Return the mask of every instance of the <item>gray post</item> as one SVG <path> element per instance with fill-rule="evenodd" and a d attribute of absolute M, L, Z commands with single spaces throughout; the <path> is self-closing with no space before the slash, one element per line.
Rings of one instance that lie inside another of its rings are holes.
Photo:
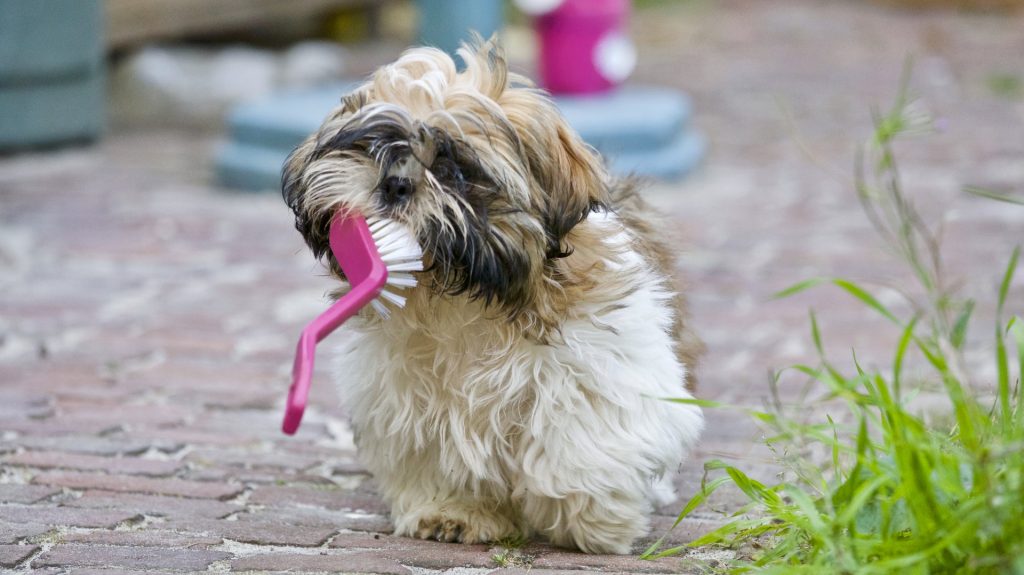
<path fill-rule="evenodd" d="M 0 151 L 91 139 L 101 133 L 105 113 L 103 15 L 100 0 L 0 0 Z"/>
<path fill-rule="evenodd" d="M 503 20 L 503 3 L 499 0 L 418 0 L 419 30 L 419 40 L 423 45 L 435 46 L 453 55 L 461 42 L 469 38 L 471 31 L 476 31 L 486 39 L 501 28 Z"/>

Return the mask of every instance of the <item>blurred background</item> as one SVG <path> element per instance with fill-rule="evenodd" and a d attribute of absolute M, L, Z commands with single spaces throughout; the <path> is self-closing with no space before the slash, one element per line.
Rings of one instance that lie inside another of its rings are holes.
<path fill-rule="evenodd" d="M 184 533 L 204 510 L 162 507 L 161 493 L 229 501 L 242 520 L 317 525 L 323 509 L 358 509 L 357 518 L 329 517 L 371 532 L 388 529 L 383 510 L 354 454 L 351 435 L 328 379 L 328 362 L 320 362 L 305 423 L 295 439 L 278 432 L 295 340 L 304 324 L 324 309 L 332 283 L 308 253 L 277 190 L 280 163 L 293 145 L 315 128 L 348 87 L 420 41 L 451 50 L 470 28 L 499 33 L 513 68 L 550 87 L 565 115 L 616 171 L 648 177 L 647 198 L 666 211 L 678 250 L 678 271 L 686 278 L 694 323 L 709 348 L 700 372 L 699 395 L 728 403 L 757 406 L 768 397 L 769 370 L 812 358 L 806 309 L 816 307 L 826 343 L 845 358 L 854 346 L 861 361 L 885 365 L 897 334 L 881 331 L 870 311 L 825 289 L 777 302 L 771 294 L 809 276 L 847 276 L 869 283 L 884 302 L 899 309 L 909 276 L 879 244 L 853 193 L 855 156 L 872 134 L 874 118 L 891 107 L 906 74 L 920 135 L 897 145 L 905 187 L 927 220 L 942 228 L 947 272 L 969 297 L 990 298 L 1013 244 L 1024 238 L 1024 210 L 963 193 L 972 185 L 1020 199 L 1024 186 L 1024 1 L 1015 0 L 472 0 L 0 0 L 0 431 L 1 483 L 57 492 L 15 500 L 55 508 L 160 508 Z M 750 440 L 758 431 L 728 412 L 710 411 L 706 440 L 677 480 L 691 493 L 700 480 L 700 461 L 714 456 L 763 461 Z M 239 523 L 206 518 L 201 531 L 239 536 Z M 130 502 L 101 497 L 105 490 L 150 494 Z M 173 484 L 124 481 L 141 473 L 175 479 Z M 227 494 L 191 489 L 210 482 L 239 488 Z M 678 508 L 665 507 L 655 526 L 671 523 Z M 1023 298 L 1019 279 L 1010 294 L 1016 312 Z M 322 489 L 338 490 L 340 499 L 317 498 Z M 134 466 L 134 460 L 170 462 Z M 68 565 L 68 553 L 50 563 Z"/>
<path fill-rule="evenodd" d="M 287 355 L 294 324 L 266 326 L 267 316 L 237 317 L 226 307 L 236 301 L 201 299 L 201 313 L 175 284 L 195 274 L 197 294 L 217 289 L 212 276 L 239 274 L 234 281 L 307 290 L 308 299 L 262 290 L 246 292 L 255 310 L 313 301 L 286 318 L 311 317 L 322 303 L 315 266 L 303 252 L 277 194 L 280 165 L 291 148 L 316 127 L 347 90 L 411 45 L 426 43 L 452 52 L 473 31 L 499 34 L 512 67 L 549 89 L 574 127 L 605 155 L 614 171 L 649 178 L 648 198 L 663 207 L 677 225 L 681 272 L 692 279 L 696 318 L 716 354 L 740 368 L 787 358 L 798 350 L 794 337 L 769 337 L 732 351 L 737 326 L 770 311 L 760 305 L 769 289 L 803 276 L 847 269 L 878 276 L 852 192 L 853 159 L 872 130 L 873 118 L 893 102 L 905 73 L 919 116 L 936 120 L 906 151 L 904 172 L 923 196 L 923 210 L 936 219 L 950 219 L 949 235 L 998 234 L 1019 223 L 1013 212 L 962 197 L 968 184 L 1010 194 L 1024 187 L 1024 16 L 1017 0 L 580 0 L 0 0 L 0 267 L 4 308 L 0 357 L 20 358 L 27 350 L 60 348 L 71 325 L 86 318 L 71 314 L 80 300 L 112 308 L 127 324 L 77 326 L 80 332 L 148 333 L 155 329 L 187 338 L 178 313 L 153 307 L 183 298 L 181 307 L 219 335 L 253 338 L 259 350 Z M 952 243 L 963 263 L 985 261 L 994 251 L 980 239 Z M 69 320 L 24 315 L 42 297 Z M 165 277 L 170 261 L 183 267 Z"/>
<path fill-rule="evenodd" d="M 282 156 L 314 128 L 344 92 L 412 44 L 434 45 L 452 53 L 474 30 L 486 37 L 499 32 L 513 68 L 532 77 L 550 91 L 585 139 L 604 153 L 616 171 L 677 180 L 697 167 L 707 150 L 702 127 L 714 122 L 720 107 L 742 101 L 742 109 L 728 111 L 732 121 L 754 113 L 769 123 L 813 111 L 842 112 L 844 98 L 869 105 L 893 88 L 904 58 L 919 57 L 918 73 L 930 86 L 946 86 L 942 99 L 978 95 L 1013 100 L 1024 89 L 1013 59 L 1019 0 L 860 0 L 778 3 L 770 7 L 734 1 L 686 0 L 286 0 L 47 0 L 40 2 L 5 0 L 0 4 L 3 26 L 0 55 L 0 107 L 5 119 L 0 134 L 0 149 L 7 153 L 86 142 L 130 132 L 172 129 L 219 141 L 222 147 L 208 155 L 212 183 L 238 189 L 274 189 Z M 1003 31 L 1010 45 L 985 36 Z M 716 125 L 711 136 L 720 140 L 726 130 Z M 699 100 L 695 124 L 690 93 Z M 980 61 L 970 51 L 990 50 Z M 776 137 L 788 136 L 771 123 Z M 770 57 L 781 69 L 763 65 Z"/>

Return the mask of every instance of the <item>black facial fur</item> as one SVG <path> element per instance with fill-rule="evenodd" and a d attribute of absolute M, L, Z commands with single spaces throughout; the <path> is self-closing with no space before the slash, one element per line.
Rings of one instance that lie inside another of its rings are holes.
<path fill-rule="evenodd" d="M 381 112 L 370 121 L 357 123 L 350 122 L 336 133 L 327 137 L 321 136 L 312 152 L 297 169 L 293 165 L 294 156 L 300 149 L 294 150 L 286 162 L 282 175 L 282 196 L 295 215 L 295 227 L 300 232 L 316 258 L 321 259 L 327 257 L 335 273 L 340 275 L 340 270 L 330 253 L 329 242 L 329 228 L 332 215 L 307 210 L 305 203 L 305 187 L 302 181 L 302 175 L 311 163 L 333 152 L 353 153 L 372 158 L 380 167 L 381 174 L 385 174 L 392 165 L 411 149 L 410 142 L 404 119 L 395 113 Z M 346 106 L 351 104 L 346 98 Z"/>
<path fill-rule="evenodd" d="M 408 178 L 393 176 L 389 176 L 384 178 L 378 186 L 378 193 L 384 206 L 388 208 L 394 208 L 403 205 L 409 201 L 412 196 L 415 189 L 415 185 L 413 181 Z"/>
<path fill-rule="evenodd" d="M 496 216 L 510 216 L 520 211 L 508 203 L 469 145 L 436 128 L 422 128 L 415 138 L 428 139 L 434 144 L 435 157 L 427 167 L 441 185 L 444 193 L 457 195 L 465 226 L 446 226 L 440 221 L 429 222 L 418 239 L 430 258 L 434 282 L 432 287 L 439 293 L 462 295 L 481 300 L 487 305 L 499 305 L 513 315 L 530 302 L 530 257 L 523 245 L 513 245 L 516 240 L 495 232 L 491 219 Z M 282 181 L 283 198 L 296 215 L 296 226 L 317 258 L 327 257 L 334 273 L 342 275 L 329 249 L 328 230 L 332 214 L 312 213 L 305 208 L 301 174 L 311 163 L 333 152 L 356 154 L 374 159 L 383 178 L 375 188 L 383 208 L 391 209 L 409 201 L 415 184 L 409 181 L 401 182 L 386 176 L 390 167 L 413 152 L 412 139 L 404 119 L 385 112 L 376 114 L 368 123 L 351 122 L 336 133 L 320 139 L 312 153 L 299 170 L 285 171 Z M 443 217 L 450 222 L 458 220 L 457 214 L 445 213 Z M 453 209 L 449 203 L 444 210 Z"/>
<path fill-rule="evenodd" d="M 333 151 L 356 152 L 371 158 L 377 162 L 383 175 L 402 156 L 407 154 L 411 151 L 410 137 L 404 118 L 388 112 L 380 112 L 369 121 L 351 127 L 345 126 L 333 136 L 320 143 L 314 152 L 312 160 L 316 160 Z"/>
<path fill-rule="evenodd" d="M 329 249 L 327 230 L 329 222 L 324 224 L 325 214 L 312 214 L 306 209 L 305 202 L 306 188 L 303 184 L 303 175 L 310 162 L 310 158 L 301 159 L 296 155 L 300 153 L 300 148 L 296 148 L 290 154 L 282 168 L 282 195 L 286 204 L 292 211 L 295 217 L 295 227 L 300 233 L 317 259 L 322 259 Z M 336 268 L 332 259 L 332 266 Z"/>
<path fill-rule="evenodd" d="M 467 294 L 470 298 L 483 300 L 486 306 L 497 304 L 514 314 L 529 302 L 530 260 L 522 245 L 510 245 L 511 239 L 495 232 L 490 219 L 494 216 L 509 216 L 520 211 L 508 204 L 495 181 L 489 176 L 470 146 L 439 130 L 430 130 L 430 136 L 434 142 L 436 153 L 430 170 L 448 193 L 456 194 L 462 199 L 463 217 L 467 223 L 464 229 L 458 227 L 452 232 L 446 232 L 442 222 L 432 222 L 419 241 L 432 256 L 436 289 L 450 295 Z M 453 219 L 455 215 L 446 213 L 445 219 Z"/>

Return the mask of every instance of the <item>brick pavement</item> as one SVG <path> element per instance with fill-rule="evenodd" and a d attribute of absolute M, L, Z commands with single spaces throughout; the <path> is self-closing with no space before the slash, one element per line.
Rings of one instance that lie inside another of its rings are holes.
<path fill-rule="evenodd" d="M 350 432 L 321 371 L 303 431 L 293 439 L 277 432 L 293 343 L 302 324 L 320 310 L 329 284 L 308 256 L 277 195 L 242 195 L 210 186 L 210 158 L 217 135 L 165 132 L 115 132 L 99 146 L 0 158 L 0 568 L 49 573 L 122 573 L 146 571 L 287 571 L 416 574 L 449 573 L 671 572 L 691 569 L 675 558 L 646 563 L 630 557 L 592 557 L 533 544 L 517 551 L 399 539 L 390 536 L 386 512 L 355 453 Z M 883 282 L 906 279 L 878 247 L 848 188 L 853 145 L 868 131 L 869 105 L 890 100 L 905 53 L 919 54 L 914 86 L 941 116 L 945 132 L 905 149 L 905 175 L 928 214 L 945 214 L 949 267 L 972 296 L 991 294 L 1012 240 L 1024 237 L 1023 211 L 963 196 L 958 189 L 970 183 L 1024 191 L 1024 100 L 989 88 L 994 75 L 1024 77 L 1022 20 L 942 13 L 915 15 L 847 2 L 743 2 L 667 4 L 637 14 L 643 60 L 638 79 L 673 83 L 690 90 L 713 147 L 705 169 L 684 184 L 655 186 L 650 197 L 666 208 L 687 236 L 679 264 L 690 280 L 695 322 L 709 345 L 700 392 L 711 399 L 755 405 L 764 400 L 768 370 L 808 357 L 806 309 L 817 307 L 826 339 L 840 352 L 855 344 L 866 361 L 884 364 L 889 337 L 862 308 L 825 290 L 781 302 L 770 301 L 770 293 L 807 276 L 840 274 Z M 723 456 L 764 471 L 756 429 L 731 412 L 711 412 L 705 441 L 677 482 L 691 492 L 700 480 L 700 461 Z M 720 516 L 705 511 L 673 533 L 672 541 L 685 541 L 714 525 Z M 670 505 L 655 518 L 655 536 L 663 533 L 678 508 Z M 1022 301 L 1019 281 L 1012 298 L 1018 312 Z M 793 132 L 814 155 L 806 158 Z"/>

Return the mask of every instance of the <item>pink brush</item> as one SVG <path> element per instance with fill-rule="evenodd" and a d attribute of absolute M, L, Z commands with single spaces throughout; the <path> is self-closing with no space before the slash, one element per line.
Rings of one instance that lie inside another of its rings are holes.
<path fill-rule="evenodd" d="M 368 223 L 360 214 L 351 215 L 334 217 L 329 232 L 329 244 L 335 258 L 351 286 L 350 290 L 302 331 L 297 347 L 293 368 L 293 379 L 288 398 L 282 430 L 290 435 L 296 432 L 300 424 L 307 402 L 314 365 L 316 345 L 366 305 L 372 303 L 377 311 L 385 318 L 390 314 L 382 299 L 400 307 L 405 305 L 405 297 L 384 288 L 387 284 L 400 288 L 413 287 L 417 282 L 411 272 L 422 271 L 422 250 L 405 227 L 391 220 L 372 220 Z"/>

